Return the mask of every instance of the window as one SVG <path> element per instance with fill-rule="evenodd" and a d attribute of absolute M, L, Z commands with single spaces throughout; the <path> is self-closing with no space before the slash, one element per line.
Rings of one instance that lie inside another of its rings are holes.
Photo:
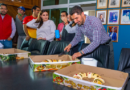
<path fill-rule="evenodd" d="M 51 18 L 51 20 L 53 20 L 57 27 L 58 25 L 58 24 L 62 22 L 60 16 L 60 15 L 62 11 L 67 11 L 67 8 L 60 8 L 58 9 L 53 9 L 49 10 L 51 11 L 51 16 L 49 15 Z"/>
<path fill-rule="evenodd" d="M 57 25 L 56 26 L 58 26 L 58 24 L 62 22 L 60 17 L 60 13 L 63 11 L 65 11 L 70 12 L 71 8 L 76 5 L 81 6 L 83 10 L 85 13 L 86 14 L 91 16 L 95 16 L 95 12 L 96 0 L 40 0 L 43 2 L 41 6 L 41 9 L 44 9 L 49 11 L 49 19 L 55 21 L 53 22 Z M 85 41 L 86 43 L 90 43 L 89 39 L 85 37 Z"/>
<path fill-rule="evenodd" d="M 70 3 L 82 2 L 92 1 L 96 1 L 94 0 L 70 0 Z"/>
<path fill-rule="evenodd" d="M 44 0 L 43 2 L 43 6 L 56 5 L 63 4 L 67 4 L 68 2 L 68 0 Z"/>

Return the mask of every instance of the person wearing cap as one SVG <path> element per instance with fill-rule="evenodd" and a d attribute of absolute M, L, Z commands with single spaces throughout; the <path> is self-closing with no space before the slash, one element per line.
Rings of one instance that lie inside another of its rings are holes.
<path fill-rule="evenodd" d="M 18 14 L 16 16 L 16 20 L 15 18 L 16 24 L 16 28 L 18 35 L 17 47 L 19 50 L 23 41 L 26 37 L 26 36 L 23 29 L 23 23 L 22 23 L 24 18 L 26 17 L 25 12 L 25 8 L 22 6 L 21 5 L 18 9 Z"/>
<path fill-rule="evenodd" d="M 14 37 L 16 30 L 16 28 L 15 23 L 13 18 L 6 13 L 8 12 L 7 5 L 3 3 L 1 3 L 0 6 L 0 43 L 3 44 L 4 48 L 12 48 L 12 38 Z"/>
<path fill-rule="evenodd" d="M 33 28 L 26 27 L 28 26 L 26 24 L 34 19 L 36 19 L 37 18 L 40 11 L 40 8 L 37 6 L 33 6 L 32 11 L 32 15 L 30 16 L 25 17 L 23 21 L 23 28 L 26 35 L 26 39 L 25 40 L 27 41 L 31 38 L 29 37 L 34 38 L 36 38 L 36 27 L 35 29 Z"/>

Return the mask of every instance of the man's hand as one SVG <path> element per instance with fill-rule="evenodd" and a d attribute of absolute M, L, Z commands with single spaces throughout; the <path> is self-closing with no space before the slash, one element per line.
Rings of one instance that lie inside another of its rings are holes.
<path fill-rule="evenodd" d="M 46 40 L 46 38 L 43 38 L 41 39 Z"/>
<path fill-rule="evenodd" d="M 46 38 L 39 37 L 37 40 L 46 40 Z"/>
<path fill-rule="evenodd" d="M 26 35 L 26 40 L 27 42 L 30 38 L 30 36 L 29 36 L 26 24 L 23 24 L 23 28 Z"/>
<path fill-rule="evenodd" d="M 36 20 L 35 18 L 36 22 L 40 22 L 41 20 L 41 18 L 39 16 Z"/>
<path fill-rule="evenodd" d="M 30 36 L 26 36 L 26 40 L 27 42 L 30 38 Z"/>
<path fill-rule="evenodd" d="M 6 40 L 11 41 L 13 39 L 10 37 Z"/>
<path fill-rule="evenodd" d="M 72 57 L 72 60 L 74 60 L 79 57 L 83 55 L 79 52 L 76 53 L 74 53 Z"/>
<path fill-rule="evenodd" d="M 40 40 L 44 38 L 40 37 L 36 40 Z"/>
<path fill-rule="evenodd" d="M 72 46 L 70 43 L 69 45 L 65 47 L 64 51 L 65 51 L 69 52 Z"/>

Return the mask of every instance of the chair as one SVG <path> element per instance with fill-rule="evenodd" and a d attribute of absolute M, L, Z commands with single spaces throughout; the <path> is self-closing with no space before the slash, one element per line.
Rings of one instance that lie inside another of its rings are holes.
<path fill-rule="evenodd" d="M 130 49 L 128 48 L 122 48 L 119 61 L 118 68 L 119 71 L 122 71 L 130 74 Z"/>
<path fill-rule="evenodd" d="M 49 46 L 47 53 L 47 55 L 50 55 L 59 54 L 64 51 L 64 49 L 69 43 L 70 42 L 60 41 L 52 41 Z M 67 54 L 68 54 L 68 53 L 67 52 Z"/>
<path fill-rule="evenodd" d="M 84 58 L 96 58 L 94 59 L 98 60 L 97 67 L 109 68 L 109 63 L 110 65 L 109 60 L 110 47 L 107 45 L 101 45 L 92 52 L 84 55 L 79 58 L 79 59 Z M 81 50 L 88 46 L 90 44 L 83 44 L 81 48 Z"/>
<path fill-rule="evenodd" d="M 28 47 L 29 47 L 33 39 L 32 37 L 29 41 L 25 41 L 27 40 L 25 38 L 21 45 L 20 49 L 23 50 L 24 50 L 28 51 Z"/>
<path fill-rule="evenodd" d="M 122 48 L 120 55 L 119 63 L 118 66 L 118 70 L 121 71 L 128 73 L 129 73 L 129 77 L 130 75 L 130 49 L 128 48 Z M 127 84 L 125 88 L 125 90 L 130 90 L 130 79 L 129 79 Z"/>
<path fill-rule="evenodd" d="M 33 39 L 33 41 L 32 41 L 30 46 L 28 47 L 28 51 L 32 52 L 31 53 L 31 55 L 46 55 L 50 42 L 45 40 L 41 40 Z"/>

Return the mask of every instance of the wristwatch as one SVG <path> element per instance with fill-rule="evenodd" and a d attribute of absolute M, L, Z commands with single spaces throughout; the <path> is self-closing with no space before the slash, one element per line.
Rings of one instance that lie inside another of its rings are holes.
<path fill-rule="evenodd" d="M 82 54 L 83 55 L 82 51 L 78 51 Z"/>

